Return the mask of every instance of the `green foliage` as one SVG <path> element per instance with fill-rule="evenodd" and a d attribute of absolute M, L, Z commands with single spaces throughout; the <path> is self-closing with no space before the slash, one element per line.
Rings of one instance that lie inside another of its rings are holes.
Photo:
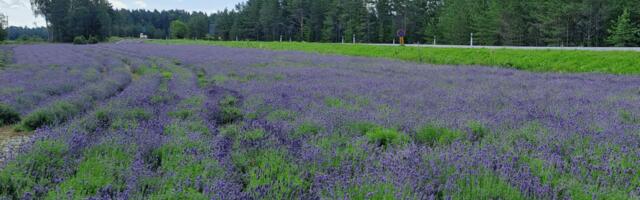
<path fill-rule="evenodd" d="M 151 113 L 148 112 L 142 108 L 133 108 L 128 110 L 127 110 L 124 115 L 124 118 L 133 120 L 140 121 L 147 120 L 151 118 Z"/>
<path fill-rule="evenodd" d="M 465 136 L 461 131 L 448 129 L 448 128 L 440 126 L 436 124 L 430 123 L 418 129 L 415 136 L 415 140 L 419 143 L 424 144 L 430 146 L 442 145 L 446 145 L 450 144 L 455 141 L 461 139 Z"/>
<path fill-rule="evenodd" d="M 154 64 L 149 66 L 143 65 L 144 66 L 139 66 L 133 69 L 132 72 L 137 75 L 141 76 L 149 74 L 160 73 L 161 73 L 162 70 L 156 65 Z"/>
<path fill-rule="evenodd" d="M 471 140 L 474 141 L 479 141 L 489 134 L 489 130 L 481 123 L 476 121 L 469 121 L 467 125 L 471 132 Z"/>
<path fill-rule="evenodd" d="M 110 144 L 103 144 L 90 149 L 85 152 L 84 160 L 80 163 L 74 176 L 66 180 L 58 185 L 59 190 L 52 190 L 48 195 L 48 199 L 58 199 L 66 197 L 70 194 L 75 198 L 82 199 L 95 195 L 98 191 L 106 186 L 110 186 L 115 191 L 122 191 L 125 189 L 127 172 L 133 159 L 133 155 L 125 150 L 125 148 L 118 145 Z"/>
<path fill-rule="evenodd" d="M 239 103 L 237 98 L 234 96 L 230 95 L 226 95 L 221 101 L 220 99 L 219 106 L 224 107 L 238 106 L 236 105 Z"/>
<path fill-rule="evenodd" d="M 161 74 L 163 78 L 163 79 L 167 80 L 171 80 L 173 76 L 173 74 L 172 73 L 167 71 L 163 71 Z"/>
<path fill-rule="evenodd" d="M 19 128 L 29 131 L 31 131 L 44 126 L 56 125 L 57 124 L 62 123 L 68 120 L 81 110 L 75 105 L 71 103 L 64 101 L 57 101 L 50 106 L 37 110 L 27 115 L 22 121 Z"/>
<path fill-rule="evenodd" d="M 242 120 L 243 116 L 242 111 L 239 107 L 238 109 L 238 103 L 239 103 L 237 98 L 231 95 L 227 95 L 217 103 L 220 109 L 217 118 L 219 124 L 227 124 L 232 123 L 236 121 Z"/>
<path fill-rule="evenodd" d="M 260 129 L 254 129 L 245 131 L 240 134 L 240 139 L 246 141 L 250 141 L 252 142 L 257 141 L 264 138 L 266 135 L 266 133 L 264 129 Z"/>
<path fill-rule="evenodd" d="M 7 33 L 6 29 L 4 29 L 4 25 L 0 22 L 0 42 L 6 41 L 4 40 L 6 39 L 8 34 Z"/>
<path fill-rule="evenodd" d="M 312 43 L 287 43 L 265 42 L 230 42 L 208 41 L 172 40 L 163 41 L 154 39 L 153 43 L 162 44 L 216 45 L 243 48 L 253 48 L 279 50 L 292 50 L 326 54 L 386 58 L 424 63 L 439 64 L 493 66 L 538 72 L 583 73 L 632 74 L 640 74 L 640 53 L 636 52 L 608 51 L 581 51 L 559 50 L 531 50 L 509 49 L 469 49 L 447 48 L 430 48 L 383 46 L 359 45 L 347 45 Z M 615 67 L 610 63 L 616 63 Z"/>
<path fill-rule="evenodd" d="M 74 36 L 73 43 L 74 44 L 80 44 L 78 45 L 86 44 L 88 43 L 87 39 L 83 36 L 76 36 L 75 38 Z"/>
<path fill-rule="evenodd" d="M 20 117 L 19 113 L 9 106 L 5 104 L 0 103 L 0 126 L 2 126 L 16 123 L 20 121 Z"/>
<path fill-rule="evenodd" d="M 307 121 L 305 121 L 297 126 L 293 132 L 290 135 L 292 139 L 297 139 L 310 135 L 315 135 L 322 131 L 323 129 L 321 126 L 315 123 Z"/>
<path fill-rule="evenodd" d="M 98 38 L 94 36 L 90 36 L 87 40 L 87 43 L 90 44 L 95 44 L 99 43 L 99 39 Z"/>
<path fill-rule="evenodd" d="M 640 40 L 640 29 L 636 25 L 632 23 L 629 10 L 625 9 L 621 15 L 616 19 L 618 20 L 611 22 L 613 23 L 612 28 L 608 30 L 610 34 L 608 38 L 608 42 L 614 45 L 619 47 L 632 46 L 637 46 L 637 44 Z"/>
<path fill-rule="evenodd" d="M 369 103 L 364 99 L 360 97 L 357 96 L 353 98 L 358 102 L 354 103 L 356 104 L 348 102 L 341 98 L 333 97 L 326 97 L 324 100 L 325 105 L 326 105 L 331 108 L 337 108 L 341 109 L 350 110 L 351 111 L 361 109 L 359 108 L 365 104 Z"/>
<path fill-rule="evenodd" d="M 640 117 L 635 115 L 632 113 L 626 110 L 622 110 L 619 112 L 619 116 L 622 121 L 623 122 L 629 124 L 640 124 Z"/>
<path fill-rule="evenodd" d="M 361 121 L 363 122 L 356 122 L 348 123 L 346 126 L 347 131 L 350 133 L 361 135 L 365 135 L 366 133 L 371 131 L 375 129 L 378 129 L 383 128 L 383 127 L 374 123 Z"/>
<path fill-rule="evenodd" d="M 82 121 L 81 123 L 82 127 L 89 131 L 94 131 L 98 129 L 99 128 L 105 128 L 110 126 L 113 121 L 112 113 L 111 113 L 106 109 L 98 109 L 91 115 L 87 118 Z"/>
<path fill-rule="evenodd" d="M 221 110 L 221 119 L 220 119 L 222 124 L 226 124 L 234 122 L 242 119 L 243 116 L 240 108 L 227 106 L 228 107 L 222 107 Z"/>
<path fill-rule="evenodd" d="M 183 39 L 188 37 L 189 30 L 187 26 L 184 22 L 177 20 L 173 21 L 172 21 L 170 25 L 170 30 L 171 38 L 174 39 Z"/>
<path fill-rule="evenodd" d="M 203 141 L 195 141 L 190 139 L 184 135 L 175 135 L 173 140 L 154 151 L 153 155 L 158 158 L 158 170 L 167 176 L 161 179 L 151 179 L 143 180 L 143 185 L 156 191 L 151 195 L 151 199 L 207 199 L 198 185 L 190 185 L 177 191 L 177 186 L 182 184 L 186 181 L 192 181 L 200 179 L 205 180 L 212 180 L 216 178 L 223 177 L 224 171 L 215 159 L 207 158 L 203 158 L 199 155 L 209 154 L 208 144 Z"/>
<path fill-rule="evenodd" d="M 521 159 L 529 168 L 534 176 L 538 177 L 541 183 L 548 184 L 553 187 L 558 187 L 565 188 L 556 195 L 560 198 L 566 198 L 583 200 L 596 199 L 634 199 L 629 196 L 629 191 L 634 189 L 638 186 L 632 186 L 611 188 L 593 185 L 583 181 L 581 181 L 571 174 L 563 173 L 551 165 L 547 164 L 544 160 L 537 158 L 533 158 L 525 156 Z M 633 169 L 638 167 L 633 164 L 622 168 L 627 169 Z M 597 179 L 597 170 L 593 170 L 591 175 Z M 633 177 L 637 180 L 638 177 Z"/>
<path fill-rule="evenodd" d="M 266 117 L 267 121 L 273 122 L 280 121 L 291 121 L 295 120 L 296 115 L 297 115 L 294 111 L 282 109 L 278 109 L 269 113 Z"/>
<path fill-rule="evenodd" d="M 194 114 L 192 110 L 186 109 L 179 109 L 181 110 L 174 111 L 169 113 L 169 117 L 170 116 L 177 119 L 185 120 L 193 116 Z"/>
<path fill-rule="evenodd" d="M 245 187 L 254 198 L 275 199 L 296 199 L 302 190 L 307 189 L 311 183 L 303 177 L 303 168 L 291 162 L 286 153 L 280 150 L 266 149 L 267 150 L 235 152 L 232 156 L 232 160 L 236 166 L 246 173 Z M 266 187 L 268 191 L 262 195 L 259 191 L 259 189 Z"/>
<path fill-rule="evenodd" d="M 25 192 L 33 191 L 34 187 L 53 187 L 54 178 L 59 176 L 65 163 L 65 157 L 68 152 L 68 148 L 66 144 L 60 141 L 48 140 L 41 140 L 36 142 L 28 153 L 22 155 L 15 160 L 8 163 L 0 172 L 0 198 L 6 195 L 10 197 L 18 198 L 23 196 Z"/>
<path fill-rule="evenodd" d="M 312 141 L 312 144 L 320 149 L 323 156 L 328 159 L 322 161 L 321 165 L 317 167 L 326 168 L 339 167 L 346 163 L 354 168 L 361 167 L 367 163 L 363 162 L 369 154 L 369 152 L 367 152 L 361 147 L 367 141 L 363 140 L 352 141 L 352 137 L 347 135 L 334 133 L 324 137 L 320 137 Z"/>
<path fill-rule="evenodd" d="M 469 175 L 458 180 L 457 184 L 460 189 L 458 192 L 452 194 L 452 199 L 499 199 L 522 200 L 526 199 L 519 189 L 511 185 L 498 176 L 492 173 L 484 171 L 482 171 L 478 174 L 474 175 Z"/>
<path fill-rule="evenodd" d="M 234 139 L 241 133 L 242 129 L 242 124 L 232 123 L 234 124 L 228 124 L 218 128 L 220 134 L 224 136 L 229 138 Z"/>
<path fill-rule="evenodd" d="M 407 138 L 404 134 L 395 129 L 386 128 L 382 128 L 378 127 L 368 131 L 365 134 L 370 141 L 375 143 L 379 145 L 380 146 L 385 146 L 385 147 L 389 145 L 394 144 L 406 142 Z"/>
<path fill-rule="evenodd" d="M 382 200 L 389 200 L 396 199 L 395 195 L 396 189 L 394 185 L 389 183 L 376 183 L 372 184 L 365 183 L 361 184 L 355 184 L 348 187 L 344 189 L 337 189 L 337 194 L 339 195 L 337 199 L 361 199 Z M 346 196 L 342 196 L 343 193 Z"/>
<path fill-rule="evenodd" d="M 332 97 L 326 97 L 324 101 L 327 106 L 330 107 L 335 108 L 339 108 L 344 107 L 346 103 L 341 100 L 343 99 Z"/>

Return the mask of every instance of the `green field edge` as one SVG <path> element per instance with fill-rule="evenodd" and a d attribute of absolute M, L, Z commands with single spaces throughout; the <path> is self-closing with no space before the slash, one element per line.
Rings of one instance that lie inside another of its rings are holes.
<path fill-rule="evenodd" d="M 267 42 L 245 41 L 216 41 L 194 40 L 149 40 L 145 43 L 168 45 L 208 45 L 241 48 L 310 52 L 322 54 L 380 58 L 384 58 L 428 64 L 478 66 L 489 66 L 537 72 L 570 73 L 589 73 L 623 75 L 640 75 L 640 52 L 628 51 L 596 51 L 574 50 L 551 50 L 493 49 L 442 48 L 424 47 L 379 46 L 373 45 L 355 44 L 316 43 L 294 42 Z"/>

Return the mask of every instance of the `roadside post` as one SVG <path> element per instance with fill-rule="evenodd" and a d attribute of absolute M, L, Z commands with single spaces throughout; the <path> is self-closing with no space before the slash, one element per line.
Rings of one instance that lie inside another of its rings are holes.
<path fill-rule="evenodd" d="M 470 38 L 470 46 L 474 46 L 473 33 L 469 34 L 471 35 Z"/>
<path fill-rule="evenodd" d="M 404 29 L 399 29 L 397 32 L 397 36 L 399 37 L 399 41 L 401 46 L 405 46 L 405 38 L 404 38 L 406 34 L 406 33 Z"/>

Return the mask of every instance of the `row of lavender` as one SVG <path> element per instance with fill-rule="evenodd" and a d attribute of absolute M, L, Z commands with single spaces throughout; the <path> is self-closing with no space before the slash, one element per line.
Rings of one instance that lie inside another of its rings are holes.
<path fill-rule="evenodd" d="M 33 67 L 15 67 L 0 74 L 7 77 L 27 69 L 51 74 L 60 68 L 47 69 L 45 55 L 61 57 L 51 63 L 74 67 L 83 59 L 65 60 L 75 56 L 89 58 L 80 70 L 111 71 L 125 65 L 134 81 L 115 96 L 105 96 L 73 119 L 36 131 L 37 140 L 0 171 L 0 196 L 15 198 L 47 198 L 202 199 L 564 199 L 627 199 L 640 198 L 640 78 L 620 76 L 539 74 L 483 67 L 431 66 L 384 60 L 200 46 L 166 46 L 138 44 L 79 46 L 60 45 L 22 46 L 13 48 L 15 64 Z M 28 87 L 7 78 L 0 78 L 15 87 Z M 60 99 L 74 99 L 71 90 L 69 97 L 61 94 Z M 22 104 L 2 99 L 10 105 L 18 106 Z M 23 109 L 20 113 L 27 114 L 33 109 Z"/>

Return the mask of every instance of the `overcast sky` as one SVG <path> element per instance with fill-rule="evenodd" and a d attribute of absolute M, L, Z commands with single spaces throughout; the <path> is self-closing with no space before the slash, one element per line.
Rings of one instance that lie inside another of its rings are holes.
<path fill-rule="evenodd" d="M 181 9 L 191 11 L 202 11 L 210 13 L 227 8 L 232 9 L 238 3 L 246 0 L 109 0 L 112 4 L 114 8 L 137 9 L 156 9 L 160 10 L 175 9 Z M 40 17 L 36 18 L 33 14 L 30 4 L 30 0 L 0 0 L 0 12 L 8 16 L 9 18 L 9 25 L 14 26 L 28 26 L 33 27 L 35 23 L 39 26 L 45 25 L 44 19 Z"/>

